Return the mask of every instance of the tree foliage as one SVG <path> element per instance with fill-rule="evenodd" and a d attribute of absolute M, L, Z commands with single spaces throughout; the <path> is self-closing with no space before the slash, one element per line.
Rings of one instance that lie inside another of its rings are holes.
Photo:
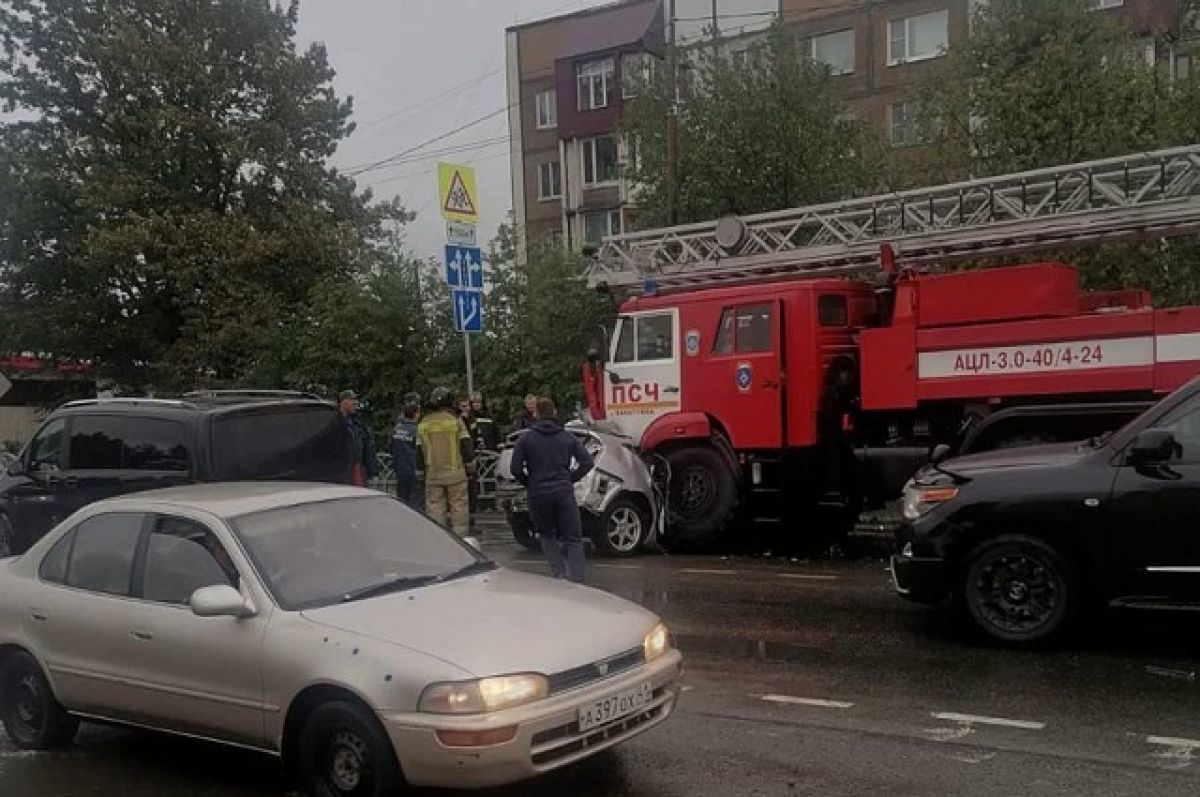
<path fill-rule="evenodd" d="M 966 41 L 955 47 L 920 92 L 919 127 L 927 146 L 896 151 L 892 171 L 896 184 L 925 184 L 1032 169 L 1196 142 L 1200 133 L 1200 76 L 1194 71 L 1187 78 L 1172 79 L 1167 63 L 1149 64 L 1143 39 L 1136 39 L 1110 15 L 1097 13 L 1091 0 L 996 0 L 979 6 Z M 1085 285 L 1105 288 L 1138 287 L 1151 289 L 1160 305 L 1200 302 L 1200 277 L 1195 266 L 1200 247 L 1193 237 L 1134 244 L 1106 245 L 1060 253 L 1059 257 L 1079 266 Z M 1187 43 L 1173 42 L 1179 51 L 1186 51 Z"/>
<path fill-rule="evenodd" d="M 352 128 L 350 103 L 335 96 L 325 52 L 318 44 L 302 52 L 295 46 L 296 1 L 283 9 L 263 0 L 0 0 L 0 104 L 15 117 L 0 127 L 0 347 L 92 360 L 98 371 L 128 388 L 185 388 L 236 383 L 263 370 L 266 345 L 300 317 L 317 287 L 353 279 L 380 263 L 385 221 L 406 218 L 395 203 L 375 205 L 326 162 Z"/>
<path fill-rule="evenodd" d="M 845 114 L 845 107 L 831 94 L 828 69 L 804 57 L 791 34 L 781 26 L 768 31 L 745 56 L 735 59 L 722 47 L 702 46 L 686 54 L 680 80 L 682 97 L 678 109 L 678 223 L 712 220 L 727 212 L 745 214 L 855 196 L 871 183 L 875 148 L 872 134 Z M 652 77 L 636 87 L 636 96 L 626 104 L 622 128 L 635 154 L 626 174 L 638 188 L 636 219 L 640 227 L 667 224 L 667 119 L 672 97 L 672 78 L 661 65 Z"/>

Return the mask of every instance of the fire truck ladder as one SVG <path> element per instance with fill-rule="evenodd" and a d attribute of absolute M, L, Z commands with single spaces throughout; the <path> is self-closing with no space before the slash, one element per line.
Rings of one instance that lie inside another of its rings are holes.
<path fill-rule="evenodd" d="M 1005 256 L 1036 250 L 1128 239 L 1169 237 L 1200 231 L 1200 145 L 1196 145 L 1011 174 L 842 202 L 764 213 L 742 218 L 727 216 L 718 221 L 650 230 L 606 239 L 588 269 L 588 285 L 630 292 L 650 282 L 663 289 L 703 287 L 791 276 L 842 276 L 878 273 L 881 244 L 891 244 L 898 265 Z"/>

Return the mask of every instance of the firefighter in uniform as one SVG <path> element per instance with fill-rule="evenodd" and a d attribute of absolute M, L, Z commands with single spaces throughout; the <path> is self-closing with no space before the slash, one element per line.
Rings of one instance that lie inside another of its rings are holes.
<path fill-rule="evenodd" d="M 448 389 L 439 387 L 433 391 L 430 398 L 430 411 L 422 417 L 418 427 L 418 445 L 423 457 L 426 488 L 426 514 L 432 521 L 448 526 L 452 531 L 477 546 L 479 541 L 469 535 L 470 512 L 469 505 L 468 469 L 473 467 L 474 455 L 472 443 L 465 424 L 454 412 L 454 396 Z"/>

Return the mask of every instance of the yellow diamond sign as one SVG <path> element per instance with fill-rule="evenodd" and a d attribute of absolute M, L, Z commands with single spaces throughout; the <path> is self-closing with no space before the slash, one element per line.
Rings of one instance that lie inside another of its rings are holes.
<path fill-rule="evenodd" d="M 478 208 L 474 168 L 445 163 L 438 163 L 440 207 L 443 217 L 448 220 L 475 223 L 478 218 Z"/>

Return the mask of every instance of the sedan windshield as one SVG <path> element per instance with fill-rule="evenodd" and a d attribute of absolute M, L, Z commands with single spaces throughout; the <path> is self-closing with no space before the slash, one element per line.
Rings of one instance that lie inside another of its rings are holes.
<path fill-rule="evenodd" d="M 445 530 L 391 498 L 379 497 L 343 499 L 298 505 L 258 512 L 236 518 L 232 524 L 282 609 L 299 610 L 416 587 L 481 569 L 488 561 Z"/>

